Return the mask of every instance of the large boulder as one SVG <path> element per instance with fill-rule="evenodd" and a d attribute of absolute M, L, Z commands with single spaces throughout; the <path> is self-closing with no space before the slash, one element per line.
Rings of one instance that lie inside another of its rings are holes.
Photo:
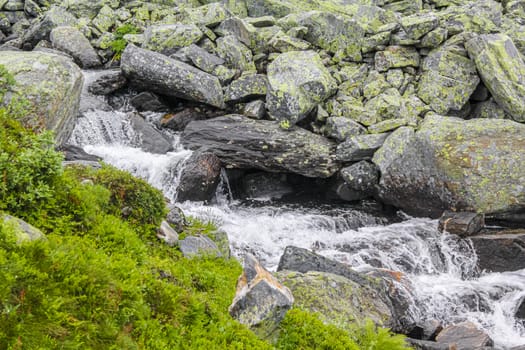
<path fill-rule="evenodd" d="M 248 254 L 245 258 L 244 263 L 244 271 L 238 281 L 236 295 L 229 309 L 230 314 L 241 323 L 246 325 L 256 332 L 260 336 L 264 338 L 270 338 L 277 330 L 279 323 L 284 317 L 287 311 L 291 308 L 294 301 L 294 297 L 288 288 L 284 286 L 263 267 L 253 256 Z"/>
<path fill-rule="evenodd" d="M 398 129 L 386 140 L 384 145 L 374 154 L 373 161 L 380 169 L 379 195 L 386 202 L 403 209 L 410 214 L 435 217 L 439 217 L 445 209 L 452 209 L 488 213 L 509 213 L 522 211 L 525 207 L 525 189 L 523 185 L 525 178 L 525 125 L 507 120 L 494 120 L 480 119 L 465 121 L 458 118 L 429 115 L 425 119 L 418 132 L 406 127 Z"/>
<path fill-rule="evenodd" d="M 503 34 L 492 34 L 488 35 L 480 35 L 468 41 L 466 45 L 470 56 L 474 59 L 478 71 L 485 85 L 489 90 L 498 104 L 504 108 L 506 112 L 510 114 L 514 120 L 521 122 L 525 122 L 525 63 L 520 53 L 510 38 Z"/>
<path fill-rule="evenodd" d="M 463 322 L 458 324 L 449 326 L 441 331 L 436 338 L 437 343 L 442 343 L 455 344 L 455 348 L 458 350 L 464 350 L 479 349 L 483 347 L 488 347 L 494 345 L 492 340 L 485 332 L 481 330 L 474 324 L 470 322 Z"/>
<path fill-rule="evenodd" d="M 291 51 L 279 55 L 268 67 L 268 79 L 267 108 L 270 115 L 280 120 L 285 120 L 293 124 L 306 117 L 316 106 L 334 93 L 335 93 L 337 86 L 335 81 L 323 64 L 320 57 L 316 52 L 310 51 Z"/>
<path fill-rule="evenodd" d="M 30 113 L 23 119 L 26 125 L 36 130 L 48 129 L 54 131 L 57 145 L 67 141 L 74 126 L 74 119 L 78 113 L 83 80 L 82 72 L 74 62 L 63 56 L 42 52 L 3 51 L 0 57 L 0 63 L 14 76 L 16 83 L 6 95 L 3 103 L 16 103 L 17 96 L 21 96 L 29 102 L 25 109 Z"/>
<path fill-rule="evenodd" d="M 101 65 L 101 62 L 96 52 L 84 35 L 76 28 L 68 26 L 61 26 L 52 30 L 50 34 L 50 39 L 53 47 L 72 56 L 77 64 L 83 68 L 92 68 Z"/>
<path fill-rule="evenodd" d="M 525 229 L 500 232 L 496 234 L 487 234 L 470 237 L 478 258 L 477 262 L 479 269 L 491 272 L 496 272 L 513 271 L 525 269 Z"/>
<path fill-rule="evenodd" d="M 185 24 L 178 23 L 174 24 L 155 25 L 148 27 L 144 33 L 144 40 L 143 47 L 146 49 L 167 54 L 171 54 L 177 51 L 178 49 L 189 46 L 199 41 L 203 36 L 202 32 L 195 24 Z"/>
<path fill-rule="evenodd" d="M 42 40 L 48 40 L 50 34 L 53 29 L 59 26 L 73 26 L 77 23 L 77 19 L 70 13 L 61 7 L 54 6 L 46 12 L 44 16 L 34 21 L 28 30 L 24 32 L 24 34 L 22 38 L 23 42 L 26 42 L 33 46 Z"/>
<path fill-rule="evenodd" d="M 289 130 L 282 130 L 276 122 L 260 120 L 255 120 L 239 115 L 228 115 L 208 120 L 194 121 L 188 124 L 181 137 L 182 144 L 190 149 L 207 148 L 217 155 L 226 166 L 232 168 L 254 168 L 272 172 L 290 172 L 309 177 L 317 177 L 326 178 L 331 176 L 340 168 L 335 159 L 335 143 L 321 136 L 312 133 L 302 128 L 293 128 Z"/>
<path fill-rule="evenodd" d="M 221 161 L 217 156 L 210 152 L 196 152 L 186 161 L 186 165 L 182 171 L 177 190 L 177 200 L 182 202 L 187 200 L 198 201 L 207 201 L 213 198 L 220 178 L 221 166 Z"/>
<path fill-rule="evenodd" d="M 221 108 L 224 106 L 224 101 L 222 89 L 218 78 L 202 71 L 185 63 L 172 59 L 159 53 L 139 48 L 130 43 L 122 54 L 121 63 L 121 68 L 123 73 L 133 85 L 140 89 L 152 91 L 163 95 L 177 97 L 185 99 L 204 103 Z"/>

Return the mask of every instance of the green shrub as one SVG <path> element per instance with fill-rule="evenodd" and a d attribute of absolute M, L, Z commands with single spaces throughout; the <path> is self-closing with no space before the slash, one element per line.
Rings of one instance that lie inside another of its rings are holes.
<path fill-rule="evenodd" d="M 357 325 L 351 330 L 350 335 L 353 340 L 358 344 L 360 349 L 367 350 L 401 350 L 412 349 L 405 341 L 405 336 L 393 334 L 389 329 L 376 326 L 371 320 L 366 320 L 365 325 Z"/>
<path fill-rule="evenodd" d="M 121 54 L 125 49 L 128 43 L 123 37 L 127 34 L 137 34 L 140 32 L 138 28 L 131 24 L 124 24 L 115 30 L 114 34 L 115 36 L 114 40 L 110 43 L 110 47 L 114 53 L 113 60 L 120 60 Z"/>

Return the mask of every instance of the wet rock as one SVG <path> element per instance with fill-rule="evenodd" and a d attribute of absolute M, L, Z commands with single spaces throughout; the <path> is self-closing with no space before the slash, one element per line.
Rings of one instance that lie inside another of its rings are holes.
<path fill-rule="evenodd" d="M 439 220 L 438 228 L 441 232 L 445 231 L 452 234 L 455 234 L 461 237 L 466 237 L 471 236 L 477 233 L 484 227 L 485 223 L 483 214 L 474 213 L 468 212 L 459 212 L 445 211 Z"/>
<path fill-rule="evenodd" d="M 316 106 L 334 93 L 337 87 L 335 81 L 331 76 L 328 70 L 325 68 L 319 55 L 312 51 L 294 51 L 281 54 L 268 66 L 268 79 L 269 83 L 266 101 L 269 114 L 279 120 L 287 120 L 291 125 L 306 117 Z"/>
<path fill-rule="evenodd" d="M 199 256 L 212 256 L 221 257 L 222 255 L 219 250 L 217 246 L 209 237 L 202 235 L 198 235 L 196 236 L 189 236 L 179 241 L 179 248 L 183 254 L 187 258 L 191 258 Z"/>
<path fill-rule="evenodd" d="M 325 272 L 311 271 L 304 273 L 288 271 L 281 271 L 275 274 L 279 280 L 292 291 L 295 299 L 295 306 L 307 311 L 317 313 L 323 322 L 335 325 L 344 329 L 350 329 L 355 320 L 370 319 L 379 325 L 388 326 L 392 321 L 392 315 L 388 305 L 383 301 L 378 292 L 368 285 L 364 286 L 357 282 L 342 276 Z"/>
<path fill-rule="evenodd" d="M 130 44 L 125 50 L 122 55 L 121 64 L 121 69 L 130 82 L 138 88 L 169 96 L 178 97 L 208 104 L 217 107 L 222 108 L 224 104 L 222 89 L 218 79 L 214 76 L 181 62 L 152 51 L 142 49 Z"/>
<path fill-rule="evenodd" d="M 370 196 L 368 193 L 353 189 L 346 182 L 342 177 L 340 173 L 338 175 L 332 178 L 330 182 L 329 186 L 324 192 L 324 196 L 329 200 L 333 200 L 351 202 L 359 201 L 367 198 Z"/>
<path fill-rule="evenodd" d="M 515 314 L 515 317 L 523 321 L 525 320 L 525 300 L 523 300 L 520 304 Z"/>
<path fill-rule="evenodd" d="M 93 161 L 97 162 L 102 160 L 102 158 L 95 155 L 89 154 L 87 153 L 80 147 L 68 144 L 62 144 L 56 149 L 64 154 L 64 161 L 76 161 L 78 160 Z"/>
<path fill-rule="evenodd" d="M 158 230 L 157 237 L 162 240 L 167 244 L 170 246 L 173 246 L 177 244 L 179 240 L 179 236 L 177 232 L 172 228 L 168 222 L 164 221 L 162 221 L 162 222 L 159 229 Z"/>
<path fill-rule="evenodd" d="M 493 342 L 486 333 L 478 329 L 476 325 L 470 322 L 463 322 L 458 324 L 447 327 L 440 332 L 436 338 L 437 343 L 442 343 L 455 344 L 457 350 L 468 350 L 475 349 L 486 346 L 492 346 Z"/>
<path fill-rule="evenodd" d="M 508 36 L 501 34 L 493 34 L 489 35 L 480 35 L 468 41 L 466 45 L 470 56 L 474 59 L 478 71 L 485 85 L 489 90 L 497 103 L 503 107 L 507 113 L 511 115 L 514 120 L 521 122 L 525 122 L 525 104 L 522 102 L 525 97 L 525 64 L 522 57 L 512 41 Z"/>
<path fill-rule="evenodd" d="M 110 70 L 106 70 L 101 72 L 97 76 L 90 84 L 88 88 L 89 92 L 96 95 L 108 95 L 124 87 L 127 82 L 120 69 L 114 69 Z"/>
<path fill-rule="evenodd" d="M 267 199 L 280 198 L 284 195 L 293 192 L 292 187 L 287 182 L 286 174 L 279 174 L 259 172 L 246 175 L 242 181 L 243 193 L 247 198 L 262 199 Z"/>
<path fill-rule="evenodd" d="M 158 131 L 149 123 L 144 120 L 144 118 L 137 113 L 132 113 L 128 116 L 134 131 L 140 148 L 146 152 L 154 153 L 159 154 L 164 154 L 174 149 L 173 148 L 172 143 Z"/>
<path fill-rule="evenodd" d="M 206 201 L 211 200 L 214 195 L 220 179 L 221 163 L 220 159 L 211 152 L 203 151 L 199 151 L 194 153 L 187 161 L 180 178 L 177 190 L 177 200 L 181 202 L 189 200 L 192 201 Z"/>
<path fill-rule="evenodd" d="M 377 167 L 373 164 L 366 161 L 361 161 L 351 165 L 341 170 L 341 175 L 347 185 L 354 190 L 363 192 L 368 194 L 372 194 L 375 192 L 375 188 L 379 181 L 379 173 Z"/>
<path fill-rule="evenodd" d="M 203 35 L 202 31 L 194 24 L 187 24 L 175 23 L 177 24 L 155 25 L 148 27 L 144 33 L 144 42 L 142 47 L 149 50 L 163 53 L 168 55 L 174 53 L 180 48 L 189 46 L 199 41 Z"/>
<path fill-rule="evenodd" d="M 452 110 L 460 111 L 467 102 L 479 83 L 479 79 L 474 62 L 467 58 L 448 49 L 440 49 L 430 54 L 423 62 L 422 68 L 423 72 L 421 76 L 417 93 L 418 97 L 432 108 L 437 113 L 445 114 Z"/>
<path fill-rule="evenodd" d="M 269 338 L 277 329 L 280 322 L 291 307 L 294 302 L 294 298 L 289 289 L 285 287 L 262 266 L 252 255 L 248 254 L 244 260 L 244 271 L 237 284 L 237 290 L 236 295 L 229 309 L 230 314 L 241 323 L 247 326 L 262 338 Z"/>
<path fill-rule="evenodd" d="M 374 61 L 376 70 L 380 72 L 384 72 L 392 68 L 415 67 L 419 67 L 420 62 L 420 58 L 418 53 L 416 49 L 411 47 L 397 46 L 389 46 L 382 51 L 378 51 L 375 55 Z"/>
<path fill-rule="evenodd" d="M 31 26 L 24 34 L 21 41 L 28 43 L 33 46 L 37 44 L 40 41 L 49 39 L 49 35 L 53 29 L 59 26 L 74 26 L 78 20 L 75 17 L 64 9 L 60 7 L 53 6 L 50 10 L 48 10 L 42 18 L 35 21 Z"/>
<path fill-rule="evenodd" d="M 16 240 L 18 244 L 28 241 L 32 241 L 46 239 L 46 236 L 38 229 L 24 221 L 20 219 L 7 214 L 0 213 L 0 219 L 3 223 L 8 225 L 12 227 L 16 236 Z"/>
<path fill-rule="evenodd" d="M 187 107 L 181 111 L 171 114 L 167 114 L 161 119 L 160 123 L 162 127 L 170 129 L 176 131 L 183 131 L 188 124 L 193 121 L 208 119 L 216 115 L 214 113 L 210 114 L 205 110 L 201 108 L 197 107 Z"/>
<path fill-rule="evenodd" d="M 28 109 L 32 111 L 24 120 L 26 125 L 37 130 L 47 129 L 55 132 L 56 143 L 60 144 L 67 141 L 74 126 L 74 120 L 78 112 L 83 81 L 82 73 L 74 62 L 62 56 L 39 52 L 3 51 L 0 55 L 0 64 L 5 66 L 8 71 L 15 77 L 16 85 L 4 96 L 4 103 L 10 104 L 10 99 L 16 95 L 25 97 L 28 101 Z"/>
<path fill-rule="evenodd" d="M 413 215 L 439 217 L 444 210 L 455 208 L 457 210 L 489 213 L 516 213 L 523 209 L 525 194 L 522 184 L 525 168 L 525 126 L 508 120 L 492 120 L 478 119 L 466 121 L 456 118 L 427 115 L 418 132 L 406 127 L 396 130 L 375 154 L 373 160 L 381 172 L 380 188 L 379 195 L 384 201 L 400 208 Z"/>
<path fill-rule="evenodd" d="M 428 321 L 421 322 L 415 325 L 413 329 L 407 334 L 407 336 L 414 339 L 427 340 L 434 341 L 437 335 L 442 331 L 443 327 L 441 323 L 437 320 L 426 320 Z M 436 344 L 438 343 L 433 343 Z"/>
<path fill-rule="evenodd" d="M 420 340 L 416 339 L 407 338 L 407 342 L 415 349 L 413 350 L 449 350 L 453 349 L 450 344 L 446 343 L 437 343 L 433 341 Z"/>
<path fill-rule="evenodd" d="M 340 142 L 345 140 L 350 137 L 353 137 L 357 135 L 363 134 L 367 131 L 364 127 L 355 121 L 349 118 L 343 117 L 329 117 L 326 121 L 325 132 L 327 136 L 335 139 Z"/>
<path fill-rule="evenodd" d="M 196 121 L 189 124 L 184 131 L 181 138 L 182 144 L 191 149 L 196 149 L 202 146 L 206 147 L 215 153 L 226 166 L 233 168 L 254 168 L 272 172 L 290 172 L 300 174 L 307 177 L 316 177 L 327 178 L 334 174 L 339 168 L 334 156 L 335 144 L 327 139 L 300 128 L 293 128 L 289 130 L 282 130 L 277 122 L 250 119 L 240 115 L 230 115 L 203 121 Z"/>
<path fill-rule="evenodd" d="M 73 27 L 65 26 L 61 26 L 53 29 L 50 34 L 50 40 L 54 48 L 65 52 L 74 58 L 75 62 L 82 68 L 93 68 L 101 65 L 100 59 L 88 40 L 79 30 Z"/>
<path fill-rule="evenodd" d="M 250 74 L 248 75 L 243 75 L 238 79 L 234 81 L 226 88 L 224 96 L 227 103 L 232 103 L 243 102 L 252 99 L 266 96 L 267 90 L 267 79 L 265 75 L 259 74 Z"/>
<path fill-rule="evenodd" d="M 478 267 L 482 270 L 493 272 L 515 271 L 525 268 L 525 231 L 523 230 L 497 232 L 496 234 L 479 235 L 471 237 L 472 242 L 478 258 Z"/>
<path fill-rule="evenodd" d="M 153 93 L 149 92 L 141 92 L 135 96 L 130 99 L 130 104 L 138 111 L 146 111 L 159 112 L 166 111 L 168 108 L 165 103 L 161 100 L 159 96 Z"/>
<path fill-rule="evenodd" d="M 353 162 L 372 159 L 372 157 L 377 150 L 382 146 L 386 139 L 391 134 L 386 133 L 382 134 L 371 134 L 352 136 L 346 139 L 347 140 L 337 146 L 336 156 L 339 161 L 346 162 Z"/>

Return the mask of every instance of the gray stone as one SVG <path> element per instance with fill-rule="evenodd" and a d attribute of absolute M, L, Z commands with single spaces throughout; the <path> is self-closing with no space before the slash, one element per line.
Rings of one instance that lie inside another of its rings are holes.
<path fill-rule="evenodd" d="M 266 96 L 267 92 L 267 86 L 268 82 L 266 76 L 262 74 L 247 74 L 249 75 L 244 75 L 239 78 L 231 83 L 226 89 L 224 94 L 225 102 L 230 103 L 244 102 L 245 101 Z"/>
<path fill-rule="evenodd" d="M 170 246 L 173 246 L 177 244 L 179 240 L 179 236 L 177 232 L 172 228 L 168 222 L 164 221 L 162 221 L 162 222 L 159 229 L 158 230 L 157 237 L 162 240 L 167 244 Z"/>
<path fill-rule="evenodd" d="M 525 63 L 522 57 L 512 41 L 508 36 L 501 34 L 493 34 L 489 35 L 481 35 L 468 41 L 466 45 L 470 56 L 474 59 L 477 69 L 485 85 L 489 90 L 497 103 L 518 122 L 525 122 L 525 76 Z"/>
<path fill-rule="evenodd" d="M 262 266 L 252 255 L 248 254 L 244 260 L 244 269 L 243 274 L 239 279 L 237 285 L 237 293 L 229 309 L 230 315 L 241 323 L 247 326 L 262 338 L 270 338 L 278 329 L 278 325 L 294 302 L 294 298 L 289 289 L 285 287 Z"/>
<path fill-rule="evenodd" d="M 220 179 L 221 165 L 220 159 L 212 153 L 207 151 L 199 151 L 194 153 L 186 162 L 186 164 L 180 176 L 179 184 L 177 188 L 177 201 L 183 202 L 188 200 L 193 201 L 208 201 L 212 199 L 215 194 L 216 189 Z"/>
<path fill-rule="evenodd" d="M 230 67 L 241 71 L 242 72 L 255 72 L 256 68 L 253 59 L 253 55 L 249 48 L 247 47 L 234 36 L 229 35 L 224 37 L 218 38 L 216 42 L 217 43 L 216 52 L 219 56 L 225 60 Z"/>
<path fill-rule="evenodd" d="M 447 28 L 450 37 L 462 32 L 485 33 L 497 32 L 501 26 L 502 22 L 502 8 L 501 4 L 493 0 L 478 0 L 473 2 L 465 2 L 461 1 L 461 6 L 451 6 L 442 12 L 438 13 L 442 27 Z"/>
<path fill-rule="evenodd" d="M 398 118 L 396 119 L 388 119 L 372 125 L 368 127 L 368 132 L 372 134 L 380 134 L 389 132 L 397 129 L 403 126 L 407 126 L 410 122 L 408 118 Z"/>
<path fill-rule="evenodd" d="M 269 83 L 266 103 L 269 114 L 279 120 L 286 120 L 292 125 L 306 117 L 316 106 L 330 96 L 335 93 L 337 87 L 335 81 L 331 76 L 328 70 L 325 68 L 319 55 L 312 51 L 294 51 L 281 54 L 268 66 L 268 79 Z"/>
<path fill-rule="evenodd" d="M 417 40 L 421 38 L 426 34 L 435 29 L 439 24 L 439 19 L 434 13 L 430 12 L 428 13 L 419 13 L 414 15 L 403 17 L 400 22 L 404 30 L 408 36 L 413 39 Z"/>
<path fill-rule="evenodd" d="M 0 220 L 4 222 L 2 224 L 11 226 L 14 230 L 15 235 L 17 243 L 20 244 L 24 242 L 31 241 L 46 239 L 45 235 L 38 229 L 24 221 L 20 219 L 7 214 L 0 214 Z"/>
<path fill-rule="evenodd" d="M 247 198 L 260 199 L 279 199 L 284 195 L 293 192 L 292 187 L 287 182 L 286 174 L 281 174 L 261 172 L 249 174 L 243 177 L 242 186 L 243 193 Z"/>
<path fill-rule="evenodd" d="M 199 256 L 210 256 L 221 257 L 222 255 L 219 250 L 217 246 L 209 237 L 202 235 L 198 235 L 196 236 L 189 236 L 179 241 L 179 248 L 183 254 L 187 258 L 191 258 Z"/>
<path fill-rule="evenodd" d="M 438 228 L 441 232 L 445 231 L 452 234 L 455 234 L 461 237 L 466 237 L 471 236 L 479 232 L 483 228 L 485 224 L 484 215 L 482 214 L 467 212 L 459 212 L 445 211 L 439 220 Z"/>
<path fill-rule="evenodd" d="M 377 185 L 379 181 L 379 173 L 377 167 L 373 164 L 366 161 L 362 161 L 351 165 L 341 170 L 341 175 L 344 180 L 349 187 L 354 190 L 363 192 L 369 194 L 373 194 Z"/>
<path fill-rule="evenodd" d="M 446 327 L 439 333 L 435 340 L 439 343 L 455 344 L 457 350 L 471 350 L 486 346 L 492 346 L 493 342 L 487 334 L 481 330 L 478 329 L 476 325 L 470 322 L 463 322 L 458 324 Z"/>
<path fill-rule="evenodd" d="M 265 117 L 266 113 L 266 109 L 265 102 L 261 100 L 255 100 L 257 101 L 252 101 L 246 104 L 243 109 L 243 115 L 244 115 L 251 118 L 258 119 L 262 119 Z"/>
<path fill-rule="evenodd" d="M 77 21 L 77 19 L 63 8 L 54 6 L 49 9 L 42 18 L 35 21 L 31 26 L 24 34 L 22 40 L 34 46 L 40 41 L 49 39 L 49 35 L 53 29 L 59 26 L 74 26 Z"/>
<path fill-rule="evenodd" d="M 325 178 L 329 177 L 338 171 L 339 166 L 335 160 L 335 143 L 301 128 L 293 128 L 289 130 L 283 130 L 276 122 L 260 120 L 255 120 L 239 115 L 229 115 L 208 120 L 191 122 L 183 132 L 181 139 L 183 145 L 191 149 L 206 147 L 214 152 L 228 168 L 254 168 L 272 172 L 290 172 L 300 174 L 307 177 L 318 177 Z"/>
<path fill-rule="evenodd" d="M 0 64 L 5 66 L 8 71 L 14 76 L 17 84 L 4 96 L 4 103 L 9 104 L 11 99 L 17 95 L 25 97 L 28 101 L 28 109 L 32 112 L 24 118 L 25 124 L 37 130 L 47 129 L 54 131 L 56 143 L 60 144 L 68 140 L 74 126 L 74 120 L 77 116 L 78 112 L 83 81 L 82 73 L 74 62 L 62 56 L 40 52 L 3 51 L 0 55 Z"/>
<path fill-rule="evenodd" d="M 177 24 L 155 25 L 148 27 L 144 33 L 144 41 L 142 47 L 146 49 L 162 53 L 168 55 L 177 51 L 178 49 L 192 45 L 199 41 L 203 36 L 202 31 L 194 24 L 187 24 L 175 23 Z"/>
<path fill-rule="evenodd" d="M 127 80 L 123 75 L 121 69 L 111 69 L 98 72 L 89 85 L 88 90 L 91 93 L 97 95 L 108 95 L 115 92 L 120 89 L 126 86 Z"/>
<path fill-rule="evenodd" d="M 36 17 L 39 16 L 42 11 L 42 10 L 38 4 L 35 1 L 31 0 L 25 0 L 24 3 L 24 12 L 28 15 L 32 17 Z"/>
<path fill-rule="evenodd" d="M 183 211 L 179 207 L 175 206 L 171 207 L 166 217 L 166 222 L 172 227 L 173 227 L 176 232 L 182 232 L 189 224 L 189 223 Z"/>
<path fill-rule="evenodd" d="M 525 268 L 525 230 L 519 229 L 515 230 L 501 231 L 494 234 L 487 234 L 470 237 L 472 241 L 474 249 L 478 258 L 477 264 L 480 269 L 490 272 L 494 272 L 517 271 Z"/>
<path fill-rule="evenodd" d="M 92 19 L 92 24 L 96 29 L 102 33 L 107 32 L 115 25 L 117 17 L 114 11 L 110 6 L 104 5 L 99 11 L 96 17 Z"/>
<path fill-rule="evenodd" d="M 379 194 L 384 201 L 401 208 L 410 214 L 437 217 L 441 215 L 444 210 L 453 208 L 457 210 L 479 212 L 487 214 L 516 213 L 524 209 L 525 191 L 522 184 L 525 177 L 525 125 L 506 120 L 495 120 L 477 119 L 465 121 L 458 118 L 427 115 L 418 132 L 406 127 L 396 130 L 375 154 L 373 160 L 381 170 L 380 190 Z"/>
<path fill-rule="evenodd" d="M 179 61 L 171 59 L 161 54 L 151 51 L 142 49 L 130 44 L 125 50 L 122 55 L 121 64 L 121 68 L 124 74 L 132 84 L 141 89 L 149 90 L 157 93 L 205 103 L 217 107 L 222 108 L 224 105 L 222 89 L 218 79 L 211 75 Z"/>
<path fill-rule="evenodd" d="M 74 58 L 75 62 L 82 68 L 93 68 L 101 65 L 100 59 L 95 51 L 89 42 L 79 30 L 73 27 L 65 26 L 61 26 L 53 29 L 50 34 L 50 40 L 54 48 L 65 52 Z"/>
<path fill-rule="evenodd" d="M 141 92 L 135 96 L 130 99 L 129 103 L 138 111 L 166 112 L 168 108 L 165 103 L 163 103 L 159 96 L 153 93 L 149 92 Z"/>
<path fill-rule="evenodd" d="M 346 139 L 346 141 L 338 145 L 336 153 L 337 159 L 344 162 L 354 162 L 362 160 L 370 160 L 374 154 L 383 144 L 389 135 L 387 132 L 383 134 L 370 134 L 353 136 Z"/>
<path fill-rule="evenodd" d="M 329 117 L 326 121 L 326 128 L 325 126 L 327 136 L 335 139 L 340 142 L 346 140 L 347 138 L 366 133 L 366 129 L 361 125 L 355 121 L 349 118 L 343 117 Z"/>
<path fill-rule="evenodd" d="M 399 46 L 389 46 L 382 51 L 378 51 L 375 55 L 375 69 L 380 72 L 384 72 L 392 68 L 415 67 L 419 67 L 420 62 L 420 58 L 418 53 L 416 49 L 411 47 Z"/>
<path fill-rule="evenodd" d="M 200 47 L 193 44 L 181 50 L 184 56 L 196 67 L 200 69 L 217 77 L 222 84 L 224 84 L 232 80 L 236 73 L 235 71 L 228 68 L 224 66 L 226 62 L 221 58 L 211 54 L 207 51 Z"/>
<path fill-rule="evenodd" d="M 139 147 L 146 152 L 154 153 L 159 154 L 164 154 L 174 149 L 173 148 L 172 143 L 162 134 L 158 131 L 149 123 L 144 120 L 144 118 L 137 113 L 130 113 L 129 118 L 132 127 L 135 133 L 137 142 Z"/>

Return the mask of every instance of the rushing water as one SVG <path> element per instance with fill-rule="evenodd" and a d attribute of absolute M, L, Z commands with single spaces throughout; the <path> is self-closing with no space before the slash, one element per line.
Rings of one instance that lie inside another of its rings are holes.
<path fill-rule="evenodd" d="M 232 201 L 219 190 L 216 203 L 212 205 L 190 202 L 177 204 L 188 214 L 213 221 L 228 233 L 234 254 L 240 256 L 247 251 L 253 253 L 270 269 L 275 269 L 284 248 L 289 245 L 312 249 L 323 255 L 348 264 L 357 270 L 366 271 L 373 267 L 403 272 L 411 286 L 410 295 L 412 302 L 410 314 L 414 321 L 438 320 L 446 324 L 469 320 L 486 330 L 499 348 L 506 349 L 519 345 L 525 345 L 525 326 L 513 316 L 520 304 L 525 298 L 525 270 L 502 273 L 479 273 L 476 269 L 476 256 L 469 242 L 437 231 L 437 222 L 429 219 L 404 218 L 402 222 L 390 224 L 383 218 L 349 206 L 335 208 L 307 205 L 289 205 L 264 202 L 254 205 Z M 167 197 L 174 200 L 178 180 L 185 161 L 191 153 L 179 146 L 177 136 L 173 137 L 174 151 L 161 155 L 147 153 L 137 148 L 136 137 L 124 112 L 95 110 L 85 113 L 78 121 L 70 142 L 83 147 L 87 152 L 100 156 L 107 162 L 143 178 L 164 192 Z M 227 178 L 223 176 L 222 185 L 227 192 Z"/>

